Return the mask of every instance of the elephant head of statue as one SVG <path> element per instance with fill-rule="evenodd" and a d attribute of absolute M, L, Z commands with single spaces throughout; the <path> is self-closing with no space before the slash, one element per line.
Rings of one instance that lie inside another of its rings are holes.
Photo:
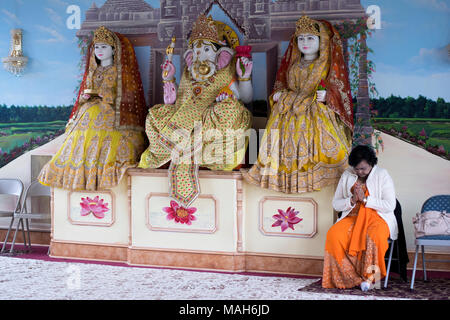
<path fill-rule="evenodd" d="M 188 49 L 184 54 L 184 58 L 189 71 L 193 79 L 197 81 L 204 81 L 213 75 L 218 71 L 228 66 L 232 60 L 235 53 L 234 50 L 226 46 L 221 46 L 211 41 L 199 39 L 193 42 L 192 48 Z"/>
<path fill-rule="evenodd" d="M 223 25 L 209 17 L 204 15 L 200 15 L 194 24 L 189 40 L 189 47 L 184 56 L 187 67 L 194 80 L 199 81 L 204 81 L 213 75 L 218 71 L 228 66 L 232 60 L 236 52 L 227 44 L 223 34 Z"/>

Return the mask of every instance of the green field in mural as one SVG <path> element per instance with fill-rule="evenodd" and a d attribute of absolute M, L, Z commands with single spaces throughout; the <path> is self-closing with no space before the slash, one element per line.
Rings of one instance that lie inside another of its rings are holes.
<path fill-rule="evenodd" d="M 0 149 L 4 152 L 8 152 L 13 149 L 21 146 L 27 143 L 33 139 L 38 139 L 45 135 L 53 135 L 59 131 L 64 129 L 67 122 L 60 120 L 62 121 L 42 122 L 16 123 L 0 123 Z"/>
<path fill-rule="evenodd" d="M 441 145 L 447 154 L 450 149 L 450 119 L 412 118 L 373 118 L 374 128 L 379 129 L 415 143 L 422 141 L 421 143 L 424 147 L 429 146 L 435 146 L 440 147 Z"/>

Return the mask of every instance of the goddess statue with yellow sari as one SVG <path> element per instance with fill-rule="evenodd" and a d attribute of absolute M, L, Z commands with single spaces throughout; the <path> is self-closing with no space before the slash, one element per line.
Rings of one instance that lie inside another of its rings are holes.
<path fill-rule="evenodd" d="M 93 40 L 88 50 L 86 62 L 86 68 L 78 96 L 66 128 L 66 138 L 61 147 L 49 162 L 43 167 L 38 178 L 41 184 L 49 186 L 71 190 L 99 190 L 110 189 L 119 183 L 128 167 L 136 167 L 140 155 L 145 148 L 144 121 L 145 123 L 146 108 L 142 84 L 134 50 L 129 40 L 121 34 L 112 32 L 104 27 L 100 27 L 95 31 Z"/>
<path fill-rule="evenodd" d="M 169 58 L 163 66 L 164 96 L 165 103 L 153 106 L 149 111 L 146 121 L 146 131 L 150 145 L 141 157 L 139 168 L 158 168 L 169 162 L 169 196 L 187 208 L 199 195 L 198 171 L 200 166 L 215 170 L 231 170 L 240 164 L 246 152 L 245 131 L 250 128 L 252 117 L 241 101 L 247 102 L 251 101 L 253 92 L 250 77 L 253 63 L 246 57 L 235 58 L 235 49 L 239 44 L 239 39 L 229 26 L 201 14 L 194 24 L 189 40 L 189 47 L 184 56 L 186 65 L 177 91 L 174 78 L 175 68 Z"/>
<path fill-rule="evenodd" d="M 277 74 L 274 90 L 270 98 L 271 112 L 260 147 L 257 161 L 248 171 L 242 171 L 246 181 L 261 187 L 285 193 L 301 193 L 319 190 L 328 185 L 337 183 L 342 173 L 347 167 L 347 158 L 350 151 L 353 127 L 353 107 L 348 78 L 343 57 L 342 44 L 338 34 L 328 21 L 315 21 L 304 15 L 296 22 L 296 32 L 292 37 Z"/>

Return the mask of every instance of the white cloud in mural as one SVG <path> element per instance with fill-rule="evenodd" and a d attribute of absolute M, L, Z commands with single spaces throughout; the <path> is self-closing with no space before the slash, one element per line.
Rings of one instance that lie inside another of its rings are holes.
<path fill-rule="evenodd" d="M 381 29 L 376 30 L 378 29 L 372 31 L 372 36 L 368 39 L 375 39 L 380 41 L 382 40 L 386 40 L 386 35 L 396 29 L 400 29 L 405 27 L 404 23 L 396 21 L 389 21 L 382 18 L 381 23 Z"/>
<path fill-rule="evenodd" d="M 5 9 L 2 9 L 3 14 L 7 16 L 8 19 L 5 19 L 5 21 L 9 22 L 11 21 L 17 24 L 21 24 L 21 22 L 19 18 L 13 13 Z"/>
<path fill-rule="evenodd" d="M 48 2 L 54 5 L 59 5 L 57 6 L 65 7 L 69 6 L 69 3 L 61 0 L 48 0 Z"/>
<path fill-rule="evenodd" d="M 450 56 L 449 56 L 447 47 L 444 47 L 440 48 L 432 48 L 430 49 L 426 48 L 422 48 L 419 50 L 419 54 L 411 58 L 410 62 L 417 64 L 424 64 L 424 63 L 428 64 L 433 63 L 433 64 L 437 63 L 441 64 L 442 63 L 450 63 Z"/>
<path fill-rule="evenodd" d="M 414 2 L 419 5 L 424 6 L 428 8 L 431 8 L 438 11 L 443 12 L 450 12 L 450 7 L 448 3 L 448 1 L 436 0 L 414 0 L 411 2 Z M 408 4 L 410 4 L 410 2 L 412 1 L 408 0 Z"/>
<path fill-rule="evenodd" d="M 387 97 L 392 94 L 396 96 L 406 97 L 408 96 L 417 97 L 421 95 L 434 100 L 440 97 L 445 99 L 446 101 L 450 101 L 450 93 L 447 88 L 447 84 L 450 83 L 450 71 L 444 72 L 430 72 L 425 69 L 415 71 L 409 73 L 395 66 L 378 63 L 377 66 L 377 71 L 374 75 L 373 79 L 379 92 L 381 97 Z"/>
<path fill-rule="evenodd" d="M 405 27 L 405 23 L 397 21 L 390 21 L 383 19 L 382 18 L 381 24 L 381 28 L 384 29 L 390 29 L 401 28 Z"/>
<path fill-rule="evenodd" d="M 37 27 L 43 32 L 47 33 L 52 36 L 50 37 L 52 38 L 46 39 L 36 40 L 39 42 L 51 43 L 64 42 L 66 41 L 66 38 L 60 33 L 56 30 L 52 28 L 38 25 Z"/>
<path fill-rule="evenodd" d="M 57 25 L 64 25 L 63 20 L 63 18 L 54 10 L 50 8 L 45 8 L 45 10 L 47 13 L 51 21 Z"/>
<path fill-rule="evenodd" d="M 0 81 L 0 91 L 2 94 L 0 97 L 0 104 L 13 105 L 28 105 L 32 106 L 37 105 L 55 106 L 60 105 L 70 105 L 76 96 L 74 92 L 79 73 L 78 66 L 72 63 L 67 63 L 57 60 L 43 60 L 33 59 L 30 64 L 30 67 L 21 78 L 10 77 L 8 83 L 5 81 Z M 23 94 L 23 88 L 27 88 L 26 94 Z M 13 84 L 11 87 L 7 84 Z M 48 70 L 52 70 L 51 74 Z"/>

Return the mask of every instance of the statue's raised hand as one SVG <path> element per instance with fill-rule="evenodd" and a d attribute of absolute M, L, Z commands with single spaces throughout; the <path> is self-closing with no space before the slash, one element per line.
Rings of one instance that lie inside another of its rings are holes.
<path fill-rule="evenodd" d="M 176 69 L 172 62 L 170 60 L 166 60 L 164 64 L 161 67 L 163 71 L 162 72 L 162 78 L 164 83 L 163 87 L 164 91 L 164 103 L 167 104 L 171 104 L 175 103 L 177 95 L 177 90 L 174 77 Z"/>
<path fill-rule="evenodd" d="M 175 81 L 169 81 L 165 82 L 163 87 L 164 89 L 164 103 L 167 104 L 174 104 L 176 100 L 177 94 L 177 90 L 176 86 Z"/>
<path fill-rule="evenodd" d="M 236 66 L 236 70 L 237 74 L 240 79 L 246 79 L 250 78 L 252 72 L 253 66 L 253 62 L 249 59 L 246 57 L 240 57 L 237 59 Z"/>
<path fill-rule="evenodd" d="M 164 81 L 168 81 L 173 80 L 175 73 L 176 70 L 175 67 L 171 61 L 167 60 L 166 60 L 164 64 L 161 67 L 163 71 L 162 72 L 162 78 Z"/>
<path fill-rule="evenodd" d="M 282 91 L 277 91 L 273 96 L 273 100 L 274 102 L 278 102 L 279 99 L 282 93 Z"/>

